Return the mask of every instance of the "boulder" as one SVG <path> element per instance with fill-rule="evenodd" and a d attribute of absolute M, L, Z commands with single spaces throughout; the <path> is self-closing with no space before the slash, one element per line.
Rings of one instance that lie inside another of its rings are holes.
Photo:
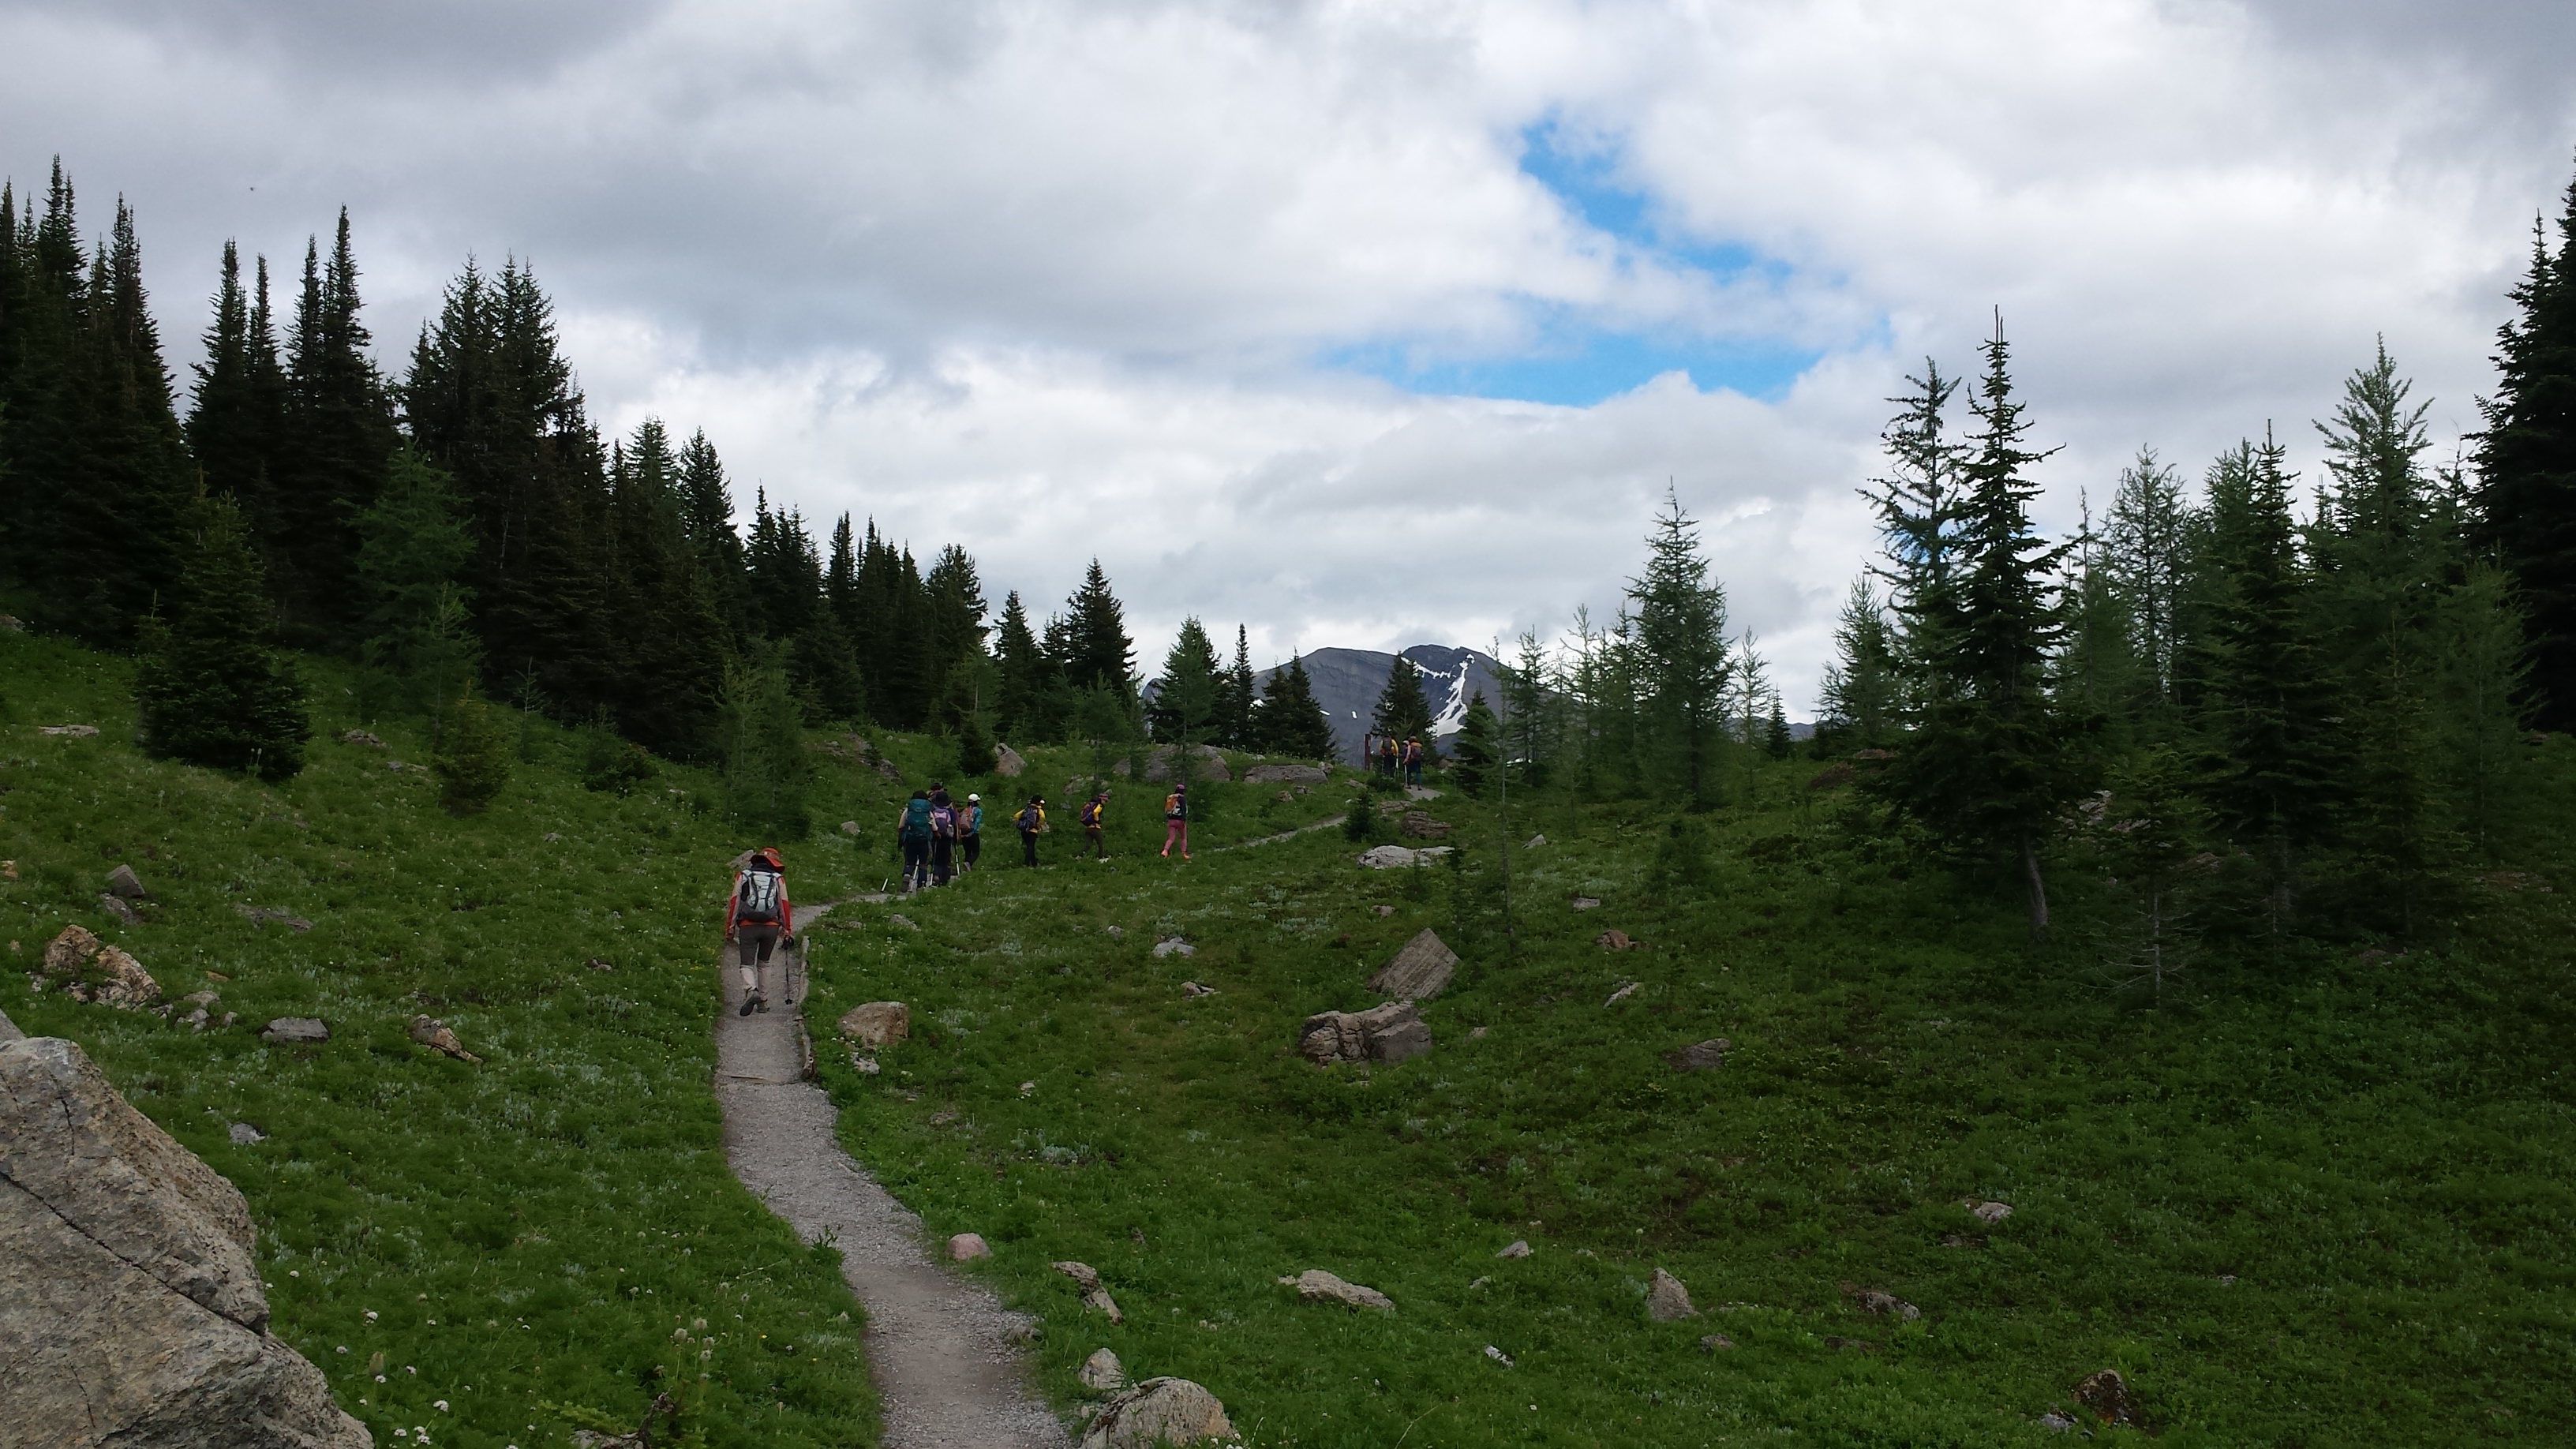
<path fill-rule="evenodd" d="M 1451 847 L 1438 846 L 1415 849 L 1390 844 L 1374 847 L 1358 856 L 1358 863 L 1371 869 L 1394 869 L 1409 868 L 1417 864 L 1429 864 L 1451 853 Z"/>
<path fill-rule="evenodd" d="M 228 1138 L 235 1146 L 249 1146 L 267 1140 L 267 1135 L 251 1124 L 240 1122 L 235 1122 L 228 1125 Z"/>
<path fill-rule="evenodd" d="M 989 1245 L 979 1234 L 968 1232 L 954 1235 L 947 1241 L 947 1253 L 952 1260 L 962 1262 L 991 1256 Z"/>
<path fill-rule="evenodd" d="M 1181 937 L 1172 937 L 1158 940 L 1151 951 L 1152 956 L 1159 958 L 1171 956 L 1189 957 L 1195 955 L 1195 946 Z"/>
<path fill-rule="evenodd" d="M 1082 1449 L 1145 1449 L 1158 1445 L 1195 1445 L 1209 1438 L 1231 1440 L 1237 1436 L 1221 1402 L 1203 1386 L 1185 1379 L 1158 1376 L 1108 1400 L 1093 1419 L 1082 1440 Z"/>
<path fill-rule="evenodd" d="M 2132 1425 L 2137 1422 L 2136 1406 L 2121 1374 L 2115 1369 L 2105 1368 L 2088 1375 L 2075 1386 L 2074 1396 L 2078 1403 L 2107 1424 Z"/>
<path fill-rule="evenodd" d="M 1024 758 L 1005 744 L 997 744 L 995 748 L 996 764 L 993 772 L 1000 777 L 1016 778 L 1022 775 L 1027 766 Z"/>
<path fill-rule="evenodd" d="M 1654 1272 L 1647 1295 L 1647 1310 L 1651 1319 L 1657 1322 L 1669 1322 L 1695 1316 L 1697 1312 L 1683 1284 L 1666 1270 L 1659 1268 Z"/>
<path fill-rule="evenodd" d="M 1548 842 L 1547 837 L 1542 833 L 1532 836 L 1525 844 L 1525 849 L 1535 849 L 1545 846 Z"/>
<path fill-rule="evenodd" d="M 1299 1053 L 1320 1065 L 1366 1060 L 1390 1064 L 1427 1052 L 1434 1043 L 1417 1007 L 1411 1001 L 1397 1001 L 1357 1013 L 1333 1011 L 1318 1013 L 1302 1022 L 1297 1039 Z"/>
<path fill-rule="evenodd" d="M 148 898 L 150 894 L 130 865 L 120 864 L 112 870 L 107 878 L 107 890 L 116 896 L 129 901 Z"/>
<path fill-rule="evenodd" d="M 1222 753 L 1213 746 L 1199 745 L 1192 748 L 1190 775 L 1195 782 L 1229 782 L 1232 778 L 1230 769 Z M 1174 779 L 1178 752 L 1177 745 L 1165 744 L 1148 751 L 1145 760 L 1143 778 L 1149 782 L 1168 783 Z M 1131 771 L 1128 762 L 1122 760 L 1112 766 L 1113 775 L 1126 776 Z"/>
<path fill-rule="evenodd" d="M 1404 1000 L 1426 1000 L 1437 996 L 1451 980 L 1461 959 L 1430 928 L 1421 930 L 1382 968 L 1367 981 L 1367 990 Z"/>
<path fill-rule="evenodd" d="M 1732 1044 L 1726 1038 L 1715 1038 L 1687 1045 L 1665 1055 L 1664 1059 L 1675 1071 L 1692 1071 L 1713 1070 L 1723 1066 L 1725 1055 Z"/>
<path fill-rule="evenodd" d="M 840 823 L 839 828 L 840 832 L 846 835 L 856 836 L 862 833 L 862 826 L 856 820 L 848 820 Z"/>
<path fill-rule="evenodd" d="M 74 1042 L 39 1037 L 0 1045 L 0 1304 L 0 1363 L 11 1367 L 10 1442 L 55 1445 L 186 1446 L 279 1445 L 305 1449 L 362 1449 L 372 1441 L 364 1427 L 338 1410 L 320 1370 L 266 1332 L 270 1315 L 253 1258 L 253 1225 L 240 1192 L 122 1100 Z"/>
<path fill-rule="evenodd" d="M 1263 763 L 1251 766 L 1244 772 L 1243 779 L 1248 783 L 1320 784 L 1328 781 L 1328 772 L 1320 766 L 1289 763 Z"/>
<path fill-rule="evenodd" d="M 1105 1347 L 1092 1352 L 1078 1372 L 1078 1379 L 1087 1387 L 1102 1393 L 1113 1393 L 1125 1387 L 1127 1382 L 1121 1362 L 1113 1351 Z"/>
<path fill-rule="evenodd" d="M 1628 950 L 1642 944 L 1622 931 L 1614 928 L 1603 932 L 1594 938 L 1594 944 L 1610 950 Z"/>
<path fill-rule="evenodd" d="M 100 908 L 129 925 L 142 925 L 143 918 L 138 909 L 129 901 L 113 893 L 103 892 L 98 897 Z"/>
<path fill-rule="evenodd" d="M 1533 1250 L 1526 1240 L 1516 1240 L 1496 1252 L 1495 1257 L 1505 1259 L 1514 1259 L 1525 1258 L 1531 1255 Z"/>
<path fill-rule="evenodd" d="M 1411 810 L 1404 813 L 1399 824 L 1399 833 L 1408 838 L 1427 839 L 1443 839 L 1454 829 L 1450 823 L 1434 819 L 1427 811 Z"/>
<path fill-rule="evenodd" d="M 409 1022 L 408 1035 L 415 1042 L 432 1048 L 452 1058 L 479 1065 L 482 1059 L 464 1048 L 455 1033 L 441 1021 L 424 1015 L 417 1015 Z"/>
<path fill-rule="evenodd" d="M 838 1031 L 865 1046 L 880 1048 L 908 1039 L 909 1011 L 905 1002 L 879 1001 L 860 1005 L 843 1014 L 838 1023 Z"/>
<path fill-rule="evenodd" d="M 2013 1210 L 2010 1205 L 1997 1201 L 1981 1201 L 1974 1198 L 1962 1199 L 1962 1206 L 1981 1221 L 1991 1226 L 1999 1223 L 2012 1214 Z"/>
<path fill-rule="evenodd" d="M 0 1044 L 24 1040 L 24 1035 L 8 1017 L 4 1011 L 0 1011 Z"/>
<path fill-rule="evenodd" d="M 1349 1282 L 1325 1270 L 1309 1269 L 1299 1274 L 1277 1280 L 1283 1285 L 1295 1287 L 1301 1302 L 1337 1304 L 1348 1308 L 1393 1311 L 1395 1306 L 1391 1300 L 1375 1289 Z"/>
<path fill-rule="evenodd" d="M 41 960 L 41 973 L 50 983 L 60 977 L 59 987 L 77 1000 L 132 1010 L 148 1007 L 160 998 L 160 987 L 133 957 L 119 948 L 102 944 L 94 934 L 77 925 L 68 926 L 47 945 Z M 102 900 L 115 900 L 119 906 L 126 906 L 120 897 L 102 896 Z"/>
<path fill-rule="evenodd" d="M 1882 1290 L 1861 1288 L 1845 1283 L 1842 1288 L 1848 1298 L 1863 1311 L 1875 1314 L 1889 1314 L 1905 1320 L 1916 1320 L 1922 1316 L 1919 1308 Z"/>
<path fill-rule="evenodd" d="M 322 1019 L 287 1017 L 270 1020 L 260 1033 L 262 1040 L 274 1045 L 316 1044 L 329 1041 L 331 1035 L 327 1025 Z"/>

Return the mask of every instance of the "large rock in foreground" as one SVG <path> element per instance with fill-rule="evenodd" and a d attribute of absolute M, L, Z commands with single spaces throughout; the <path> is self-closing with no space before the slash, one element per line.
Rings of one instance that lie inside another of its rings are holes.
<path fill-rule="evenodd" d="M 1145 1449 L 1159 1445 L 1193 1446 L 1211 1438 L 1231 1440 L 1237 1435 L 1220 1401 L 1203 1386 L 1185 1379 L 1162 1377 L 1147 1380 L 1106 1402 L 1082 1439 L 1082 1449 Z"/>
<path fill-rule="evenodd" d="M 253 1229 L 241 1193 L 122 1099 L 75 1043 L 36 1037 L 0 1045 L 0 1380 L 11 1387 L 5 1436 L 18 1443 L 127 1449 L 213 1449 L 255 1445 L 292 1449 L 367 1449 L 368 1431 L 336 1407 L 320 1370 L 266 1332 L 270 1315 L 252 1257 Z"/>
<path fill-rule="evenodd" d="M 1451 980 L 1461 959 L 1431 929 L 1425 928 L 1407 943 L 1389 962 L 1367 981 L 1367 989 L 1402 1000 L 1426 1000 L 1438 995 Z"/>
<path fill-rule="evenodd" d="M 1366 1060 L 1390 1064 L 1430 1051 L 1433 1041 L 1417 1007 L 1411 1001 L 1398 1001 L 1357 1013 L 1329 1011 L 1310 1016 L 1300 1026 L 1298 1048 L 1301 1054 L 1320 1065 Z"/>

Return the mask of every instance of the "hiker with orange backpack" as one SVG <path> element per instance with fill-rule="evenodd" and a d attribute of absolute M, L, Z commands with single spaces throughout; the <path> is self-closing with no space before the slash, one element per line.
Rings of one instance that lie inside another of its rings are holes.
<path fill-rule="evenodd" d="M 744 997 L 738 1013 L 743 1016 L 769 1009 L 763 986 L 763 975 L 775 947 L 794 948 L 792 907 L 784 881 L 782 859 L 775 847 L 760 847 L 743 857 L 726 910 L 724 940 L 737 946 Z"/>
<path fill-rule="evenodd" d="M 1177 784 L 1167 797 L 1164 808 L 1167 825 L 1166 840 L 1161 853 L 1163 857 L 1168 858 L 1176 841 L 1180 845 L 1182 858 L 1186 860 L 1190 859 L 1187 837 L 1188 809 L 1186 786 Z"/>
<path fill-rule="evenodd" d="M 1104 835 L 1105 809 L 1108 793 L 1106 789 L 1097 790 L 1079 809 L 1078 818 L 1084 832 L 1085 844 L 1094 850 L 1096 858 L 1105 860 L 1105 839 Z"/>

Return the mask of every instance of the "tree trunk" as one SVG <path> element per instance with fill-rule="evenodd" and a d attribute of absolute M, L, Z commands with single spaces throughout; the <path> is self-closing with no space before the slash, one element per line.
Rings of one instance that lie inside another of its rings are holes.
<path fill-rule="evenodd" d="M 2047 899 L 2044 882 L 2033 842 L 2026 835 L 2021 844 L 2022 860 L 2027 883 L 2031 938 L 2036 942 L 2045 938 L 2049 924 Z"/>

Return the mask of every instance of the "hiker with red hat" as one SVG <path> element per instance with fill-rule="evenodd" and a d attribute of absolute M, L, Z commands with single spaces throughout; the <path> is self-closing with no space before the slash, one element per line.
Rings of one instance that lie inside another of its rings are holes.
<path fill-rule="evenodd" d="M 744 997 L 738 1014 L 745 1016 L 769 1009 L 763 986 L 763 974 L 775 947 L 794 947 L 792 907 L 784 881 L 782 858 L 775 847 L 760 847 L 741 857 L 725 920 L 725 939 L 737 946 Z"/>

